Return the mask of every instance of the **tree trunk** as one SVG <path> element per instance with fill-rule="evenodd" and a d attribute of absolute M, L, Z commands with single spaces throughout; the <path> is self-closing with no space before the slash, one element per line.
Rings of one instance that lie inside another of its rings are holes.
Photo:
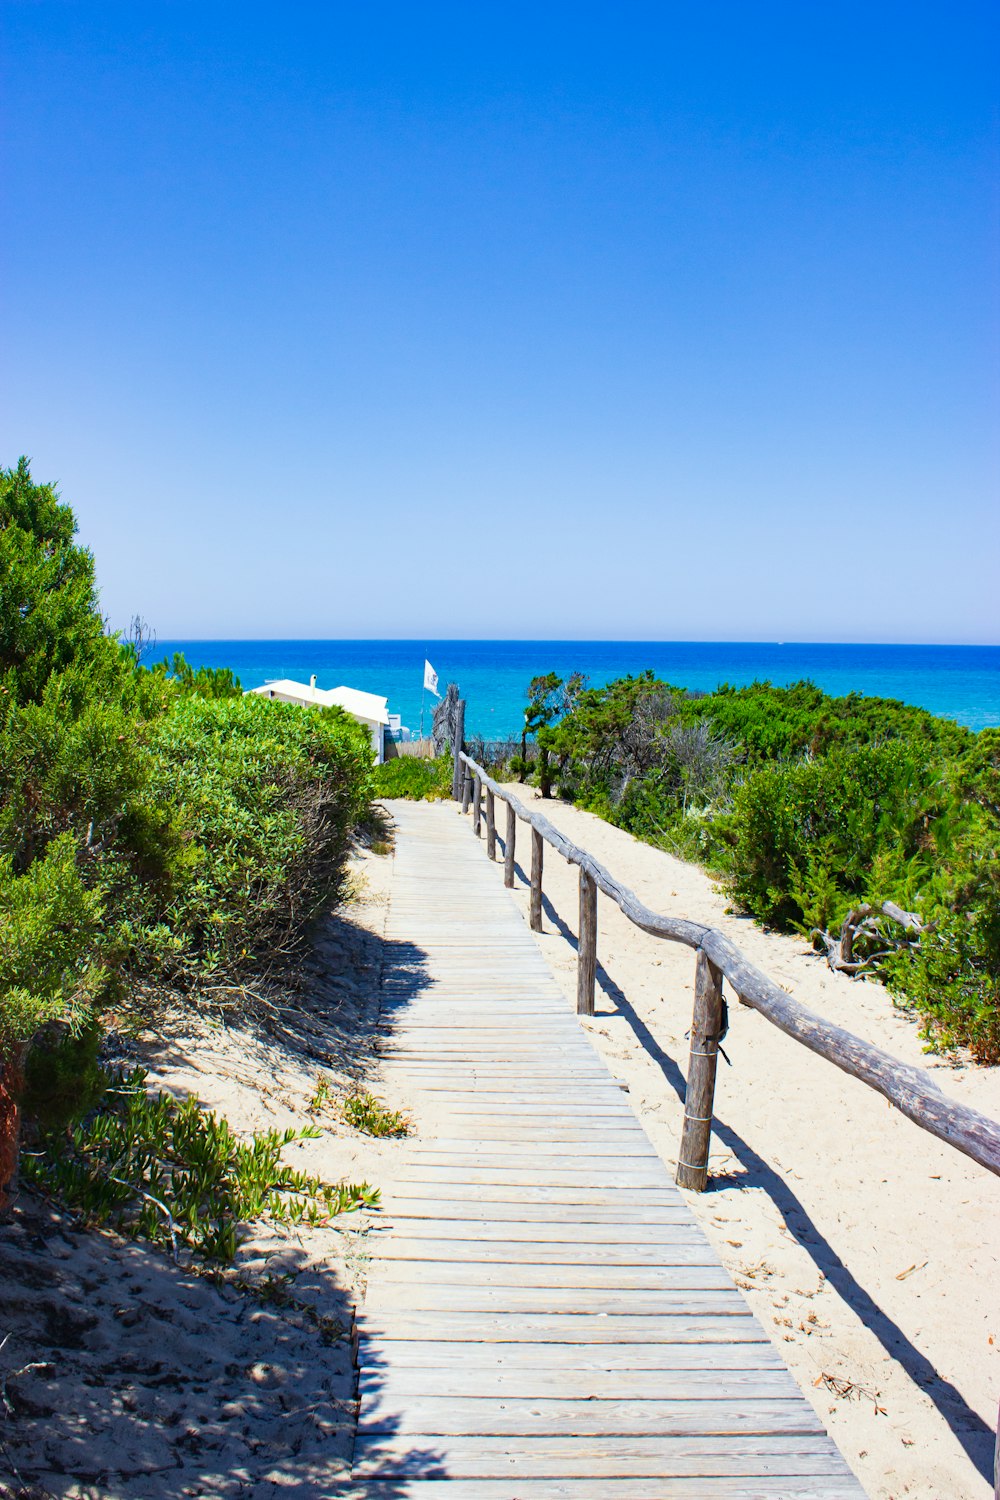
<path fill-rule="evenodd" d="M 21 1123 L 21 1108 L 20 1101 L 24 1080 L 25 1047 L 16 1048 L 0 1064 L 0 1212 L 9 1207 L 16 1188 L 16 1184 Z"/>
<path fill-rule="evenodd" d="M 551 790 L 551 776 L 548 750 L 544 747 L 539 748 L 539 783 L 542 799 L 549 799 Z"/>

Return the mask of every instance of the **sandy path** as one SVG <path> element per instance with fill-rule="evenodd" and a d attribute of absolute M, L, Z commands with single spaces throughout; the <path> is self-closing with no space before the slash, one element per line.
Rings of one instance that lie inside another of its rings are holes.
<path fill-rule="evenodd" d="M 733 1066 L 720 1065 L 710 1192 L 689 1199 L 710 1237 L 871 1496 L 886 1500 L 908 1495 L 934 1500 L 984 1500 L 992 1494 L 993 1435 L 1000 1389 L 1000 1322 L 995 1295 L 1000 1269 L 1000 1181 L 914 1126 L 877 1095 L 777 1031 L 731 998 L 727 1051 Z M 726 911 L 727 902 L 704 873 L 575 808 L 549 801 L 545 816 L 609 867 L 655 909 L 717 925 L 799 1000 L 899 1057 L 929 1068 L 944 1091 L 995 1116 L 1000 1114 L 1000 1073 L 925 1056 L 914 1021 L 896 1011 L 881 986 L 834 975 L 795 938 L 765 932 Z M 597 1016 L 587 1026 L 612 1069 L 624 1082 L 649 1134 L 667 1163 L 675 1163 L 695 964 L 689 950 L 646 936 L 601 896 Z M 577 930 L 577 874 L 547 848 L 544 885 L 547 901 L 540 946 L 568 995 L 575 1000 L 575 955 L 563 929 Z M 528 859 L 528 841 L 520 824 L 519 865 Z M 527 916 L 526 888 L 520 880 L 515 897 Z"/>

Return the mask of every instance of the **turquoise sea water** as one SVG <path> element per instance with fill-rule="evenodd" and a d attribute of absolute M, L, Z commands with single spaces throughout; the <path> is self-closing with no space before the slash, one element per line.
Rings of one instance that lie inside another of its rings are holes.
<path fill-rule="evenodd" d="M 766 679 L 781 685 L 808 678 L 830 694 L 860 693 L 902 699 L 975 729 L 1000 724 L 1000 646 L 947 646 L 660 642 L 509 641 L 186 641 L 159 641 L 150 661 L 181 650 L 193 666 L 232 667 L 246 689 L 283 676 L 306 682 L 315 672 L 319 688 L 331 688 L 342 684 L 388 696 L 390 712 L 397 712 L 416 735 L 419 729 L 424 656 L 439 673 L 439 689 L 454 680 L 467 700 L 467 732 L 502 738 L 520 733 L 526 685 L 532 676 L 551 670 L 564 676 L 578 669 L 595 685 L 649 668 L 658 676 L 680 687 L 709 690 L 724 682 L 739 685 Z M 424 727 L 429 731 L 432 696 L 425 698 Z"/>

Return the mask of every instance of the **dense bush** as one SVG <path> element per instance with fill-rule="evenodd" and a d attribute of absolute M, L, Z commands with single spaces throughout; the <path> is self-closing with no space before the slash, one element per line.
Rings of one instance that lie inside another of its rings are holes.
<path fill-rule="evenodd" d="M 973 732 L 900 702 L 852 695 L 833 699 L 808 682 L 781 689 L 765 683 L 708 694 L 687 692 L 647 674 L 579 692 L 569 710 L 537 731 L 561 793 L 672 853 L 701 860 L 722 877 L 740 907 L 766 924 L 836 934 L 850 911 L 865 902 L 877 910 L 888 900 L 917 915 L 925 926 L 918 942 L 901 942 L 889 919 L 878 921 L 871 965 L 902 1000 L 920 1009 L 926 1036 L 941 1044 L 966 1044 L 982 1062 L 1000 1060 L 1000 731 Z"/>
<path fill-rule="evenodd" d="M 229 671 L 193 671 L 181 657 L 146 671 L 134 646 L 107 634 L 97 604 L 92 556 L 75 542 L 75 519 L 50 486 L 34 484 L 25 460 L 13 471 L 0 471 L 0 1031 L 0 1201 L 12 1170 L 18 1097 L 25 1084 L 42 1111 L 73 1110 L 71 1078 L 79 1077 L 78 1106 L 87 1100 L 96 1020 L 109 1004 L 152 990 L 195 991 L 199 985 L 242 984 L 248 975 L 265 975 L 300 943 L 311 919 L 337 892 L 352 829 L 370 806 L 372 772 L 370 743 L 362 729 L 339 709 L 308 711 L 243 695 Z M 39 1043 L 35 1067 L 28 1052 Z"/>
<path fill-rule="evenodd" d="M 143 934 L 144 972 L 189 985 L 235 977 L 292 950 L 317 912 L 336 896 L 351 832 L 371 800 L 371 743 L 364 729 L 338 708 L 307 710 L 254 696 L 213 698 L 182 694 L 159 723 L 151 749 L 151 782 L 157 795 L 174 803 L 186 839 L 183 856 L 175 862 L 173 890 L 158 923 Z"/>
<path fill-rule="evenodd" d="M 450 756 L 428 759 L 412 756 L 395 756 L 374 769 L 374 789 L 377 796 L 385 798 L 399 798 L 415 800 L 442 798 L 450 796 L 453 764 Z"/>

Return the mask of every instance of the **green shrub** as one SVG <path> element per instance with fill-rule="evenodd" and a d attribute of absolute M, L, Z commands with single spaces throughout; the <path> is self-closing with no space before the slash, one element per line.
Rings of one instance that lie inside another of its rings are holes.
<path fill-rule="evenodd" d="M 74 541 L 75 520 L 50 486 L 36 485 L 23 458 L 15 470 L 0 470 L 0 567 L 5 581 L 0 596 L 0 1069 L 6 1059 L 16 1077 L 24 1050 L 40 1027 L 60 1018 L 74 1027 L 84 1027 L 117 968 L 105 952 L 103 925 L 127 886 L 140 877 L 150 890 L 163 885 L 176 850 L 170 813 L 153 794 L 148 746 L 154 725 L 167 706 L 164 684 L 136 670 L 134 656 L 105 632 L 97 601 L 92 556 Z"/>
<path fill-rule="evenodd" d="M 157 923 L 131 929 L 139 939 L 142 967 L 158 969 L 168 980 L 186 985 L 235 977 L 296 948 L 316 914 L 338 895 L 353 828 L 368 808 L 373 764 L 366 731 L 340 709 L 304 709 L 254 696 L 216 699 L 180 696 L 159 724 L 151 750 L 152 784 L 165 801 L 173 801 L 185 835 L 185 854 L 175 865 L 172 894 Z"/>
<path fill-rule="evenodd" d="M 704 694 L 688 693 L 647 673 L 581 692 L 562 716 L 539 729 L 563 795 L 674 854 L 699 859 L 724 879 L 739 906 L 766 924 L 837 933 L 851 906 L 890 900 L 928 923 L 918 941 L 877 961 L 895 995 L 921 1012 L 926 1036 L 940 1045 L 967 1045 L 981 1061 L 1000 1061 L 1000 730 L 977 734 L 907 704 L 855 694 L 833 699 L 807 681 L 779 689 L 766 682 Z M 881 918 L 868 951 L 892 950 L 900 930 Z"/>
<path fill-rule="evenodd" d="M 904 749 L 892 743 L 877 749 L 837 750 L 822 758 L 758 767 L 735 791 L 729 829 L 733 849 L 729 886 L 738 902 L 761 921 L 782 925 L 802 924 L 826 926 L 840 917 L 853 900 L 867 893 L 872 865 L 878 853 L 894 846 L 905 861 L 918 853 L 925 809 L 917 788 L 926 780 L 921 768 Z"/>
<path fill-rule="evenodd" d="M 375 768 L 374 791 L 376 796 L 384 798 L 400 798 L 413 800 L 438 799 L 450 796 L 453 764 L 450 756 L 428 759 L 409 756 L 396 756 Z"/>

